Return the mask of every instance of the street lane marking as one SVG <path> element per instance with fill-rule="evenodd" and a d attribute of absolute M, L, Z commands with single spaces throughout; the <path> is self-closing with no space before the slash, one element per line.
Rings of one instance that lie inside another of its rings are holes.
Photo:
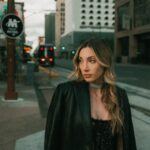
<path fill-rule="evenodd" d="M 47 74 L 51 77 L 59 77 L 59 73 L 55 70 L 51 68 L 51 69 L 46 68 L 41 66 L 39 66 L 39 69 Z"/>
<path fill-rule="evenodd" d="M 140 96 L 147 98 L 147 100 L 150 100 L 150 90 L 135 86 L 124 83 L 118 82 L 116 83 L 121 87 L 122 87 L 128 91 L 128 92 L 133 93 Z"/>

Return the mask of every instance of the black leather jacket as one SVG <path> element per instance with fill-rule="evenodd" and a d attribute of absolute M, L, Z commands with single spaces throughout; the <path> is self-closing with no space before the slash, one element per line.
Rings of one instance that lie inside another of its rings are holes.
<path fill-rule="evenodd" d="M 46 127 L 45 133 L 45 137 L 44 150 L 91 150 L 90 147 L 92 139 L 91 140 L 92 135 L 91 126 L 90 100 L 89 92 L 88 83 L 81 81 L 82 82 L 76 81 L 70 81 L 68 82 L 59 84 L 56 89 L 53 96 L 51 104 L 48 111 Z M 131 116 L 130 108 L 126 92 L 122 89 L 118 87 L 117 86 L 117 91 L 119 103 L 124 113 L 124 126 L 122 129 L 122 134 L 121 139 L 123 143 L 122 147 L 118 148 L 120 150 L 136 150 L 136 146 L 133 127 Z"/>

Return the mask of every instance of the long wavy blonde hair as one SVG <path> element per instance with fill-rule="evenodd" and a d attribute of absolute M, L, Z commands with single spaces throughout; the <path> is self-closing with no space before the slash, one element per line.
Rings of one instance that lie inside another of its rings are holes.
<path fill-rule="evenodd" d="M 119 132 L 123 124 L 123 116 L 120 108 L 118 103 L 116 89 L 116 78 L 113 70 L 112 59 L 112 54 L 110 48 L 106 46 L 106 45 L 103 41 L 92 38 L 92 39 L 89 40 L 84 42 L 78 49 L 73 59 L 74 66 L 74 70 L 71 76 L 71 77 L 75 77 L 78 80 L 84 80 L 79 67 L 79 56 L 80 52 L 83 48 L 88 47 L 92 48 L 96 55 L 100 63 L 100 64 L 103 68 L 103 71 L 104 69 L 101 79 L 102 77 L 103 84 L 101 90 L 102 96 L 102 100 L 104 104 L 105 104 L 107 109 L 110 114 L 111 117 L 112 133 L 116 133 Z"/>

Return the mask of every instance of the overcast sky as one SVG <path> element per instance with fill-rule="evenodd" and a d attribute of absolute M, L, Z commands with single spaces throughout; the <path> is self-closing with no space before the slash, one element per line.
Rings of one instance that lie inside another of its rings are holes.
<path fill-rule="evenodd" d="M 37 40 L 38 36 L 44 36 L 44 22 L 45 14 L 47 14 L 51 12 L 54 12 L 55 8 L 55 0 L 15 0 L 15 2 L 24 2 L 25 15 L 25 33 L 27 34 L 27 38 L 26 39 L 34 42 L 34 44 Z"/>

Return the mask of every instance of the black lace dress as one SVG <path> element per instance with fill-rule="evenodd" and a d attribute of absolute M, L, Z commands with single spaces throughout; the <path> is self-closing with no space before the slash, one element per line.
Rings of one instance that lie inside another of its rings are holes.
<path fill-rule="evenodd" d="M 110 121 L 104 120 L 97 120 L 92 118 L 92 125 L 93 139 L 92 150 L 116 150 L 115 145 L 115 136 L 113 136 L 112 131 L 112 130 L 111 126 Z"/>

